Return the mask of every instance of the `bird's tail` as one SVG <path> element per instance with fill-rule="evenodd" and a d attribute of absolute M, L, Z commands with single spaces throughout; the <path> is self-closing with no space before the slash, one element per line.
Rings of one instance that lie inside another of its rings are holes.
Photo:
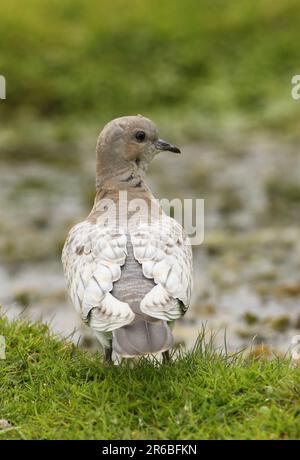
<path fill-rule="evenodd" d="M 172 347 L 174 343 L 173 335 L 168 325 L 165 321 L 161 321 L 149 322 L 145 320 L 139 319 L 132 324 L 113 331 L 113 338 L 112 345 L 115 352 L 124 357 L 130 357 L 166 351 Z"/>

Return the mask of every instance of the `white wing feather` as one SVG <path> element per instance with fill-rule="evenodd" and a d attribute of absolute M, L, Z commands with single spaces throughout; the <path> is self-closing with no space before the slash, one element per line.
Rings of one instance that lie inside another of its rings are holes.
<path fill-rule="evenodd" d="M 151 316 L 168 321 L 176 319 L 182 316 L 188 308 L 190 300 L 192 285 L 192 255 L 190 243 L 181 226 L 174 219 L 164 216 L 154 224 L 140 224 L 137 230 L 131 234 L 131 239 L 135 258 L 142 264 L 143 273 L 145 277 L 154 279 L 156 285 L 144 298 L 141 303 L 140 307 L 143 312 Z"/>
<path fill-rule="evenodd" d="M 123 231 L 109 226 L 105 227 L 85 221 L 72 228 L 63 249 L 62 259 L 65 275 L 70 296 L 77 311 L 81 313 L 82 319 L 97 331 L 111 331 L 132 322 L 135 316 L 127 303 L 121 302 L 110 294 L 114 282 L 121 278 L 121 266 L 125 263 L 127 239 Z"/>

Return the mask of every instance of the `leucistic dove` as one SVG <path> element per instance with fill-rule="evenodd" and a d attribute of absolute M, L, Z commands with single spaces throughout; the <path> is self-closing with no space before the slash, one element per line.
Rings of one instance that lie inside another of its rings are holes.
<path fill-rule="evenodd" d="M 75 308 L 85 323 L 93 329 L 104 350 L 105 361 L 111 361 L 113 351 L 123 358 L 162 352 L 164 361 L 169 359 L 169 349 L 175 344 L 169 324 L 184 315 L 189 305 L 192 285 L 192 254 L 189 241 L 180 224 L 165 214 L 145 182 L 145 173 L 150 162 L 159 151 L 181 152 L 177 147 L 159 139 L 156 127 L 152 121 L 139 115 L 118 118 L 108 123 L 99 135 L 96 150 L 96 195 L 93 208 L 87 219 L 71 228 L 63 249 L 62 260 L 69 293 Z"/>

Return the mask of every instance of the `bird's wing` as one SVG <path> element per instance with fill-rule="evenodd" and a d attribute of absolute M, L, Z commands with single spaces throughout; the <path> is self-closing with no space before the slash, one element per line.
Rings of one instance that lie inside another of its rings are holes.
<path fill-rule="evenodd" d="M 121 229 L 106 227 L 85 221 L 75 226 L 70 232 L 63 249 L 62 260 L 70 296 L 77 311 L 81 313 L 82 319 L 97 331 L 111 331 L 132 322 L 135 316 L 127 303 L 121 302 L 110 294 L 114 282 L 121 278 L 121 267 L 125 262 L 127 251 L 127 237 Z"/>
<path fill-rule="evenodd" d="M 182 228 L 175 220 L 165 216 L 155 223 L 149 224 L 140 224 L 136 231 L 131 234 L 131 239 L 135 258 L 141 263 L 144 276 L 155 280 L 156 285 L 142 300 L 140 307 L 143 312 L 151 316 L 168 321 L 176 319 L 182 316 L 186 311 L 189 305 L 192 286 L 192 253 L 190 243 Z"/>

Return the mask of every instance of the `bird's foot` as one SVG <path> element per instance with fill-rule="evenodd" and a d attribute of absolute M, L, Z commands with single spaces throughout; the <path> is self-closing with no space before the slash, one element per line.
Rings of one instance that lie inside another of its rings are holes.
<path fill-rule="evenodd" d="M 167 351 L 162 352 L 162 361 L 165 365 L 166 364 L 171 362 L 171 358 L 169 350 L 165 350 Z"/>
<path fill-rule="evenodd" d="M 104 349 L 104 357 L 103 362 L 105 365 L 109 365 L 113 364 L 112 353 L 112 347 L 109 347 Z"/>

